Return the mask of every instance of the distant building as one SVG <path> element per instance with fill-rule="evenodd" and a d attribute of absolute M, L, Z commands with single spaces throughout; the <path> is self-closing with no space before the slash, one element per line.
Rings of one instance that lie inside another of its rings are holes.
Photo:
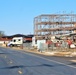
<path fill-rule="evenodd" d="M 24 42 L 32 42 L 32 39 L 33 35 L 26 35 L 20 34 L 17 34 L 9 36 L 4 36 L 0 37 L 0 43 L 7 43 L 12 40 L 13 37 L 23 37 L 24 38 Z"/>

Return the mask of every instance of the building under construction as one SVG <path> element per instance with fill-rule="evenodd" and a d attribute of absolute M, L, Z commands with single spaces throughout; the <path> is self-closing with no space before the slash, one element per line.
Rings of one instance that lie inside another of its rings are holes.
<path fill-rule="evenodd" d="M 42 14 L 44 15 L 40 15 L 34 18 L 34 34 L 37 40 L 38 39 L 44 39 L 50 36 L 57 35 L 61 35 L 65 34 L 76 33 L 76 14 L 49 14 L 51 15 L 47 14 Z"/>

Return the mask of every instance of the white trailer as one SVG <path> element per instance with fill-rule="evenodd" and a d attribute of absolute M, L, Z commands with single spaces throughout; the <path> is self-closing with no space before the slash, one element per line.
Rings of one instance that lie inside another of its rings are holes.
<path fill-rule="evenodd" d="M 40 47 L 41 42 L 42 43 L 45 44 L 46 42 L 45 38 L 44 40 L 36 40 L 35 37 L 32 37 L 32 46 L 37 48 L 38 50 Z"/>

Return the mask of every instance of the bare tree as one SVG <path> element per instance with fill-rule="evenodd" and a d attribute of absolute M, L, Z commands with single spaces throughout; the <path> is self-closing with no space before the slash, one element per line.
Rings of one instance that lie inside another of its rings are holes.
<path fill-rule="evenodd" d="M 4 36 L 4 34 L 5 36 L 4 31 L 0 31 L 0 37 Z"/>

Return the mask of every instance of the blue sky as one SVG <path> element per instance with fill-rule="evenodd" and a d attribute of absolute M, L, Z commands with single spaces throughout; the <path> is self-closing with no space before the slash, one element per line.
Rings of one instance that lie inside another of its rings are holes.
<path fill-rule="evenodd" d="M 52 14 L 63 13 L 63 11 L 69 14 L 70 13 L 72 12 L 76 14 L 76 0 L 0 0 L 0 30 L 4 31 L 6 35 L 20 34 L 18 33 L 23 34 L 31 34 L 29 33 L 33 34 L 34 30 L 33 29 L 34 25 L 33 24 L 34 17 L 42 14 Z"/>

